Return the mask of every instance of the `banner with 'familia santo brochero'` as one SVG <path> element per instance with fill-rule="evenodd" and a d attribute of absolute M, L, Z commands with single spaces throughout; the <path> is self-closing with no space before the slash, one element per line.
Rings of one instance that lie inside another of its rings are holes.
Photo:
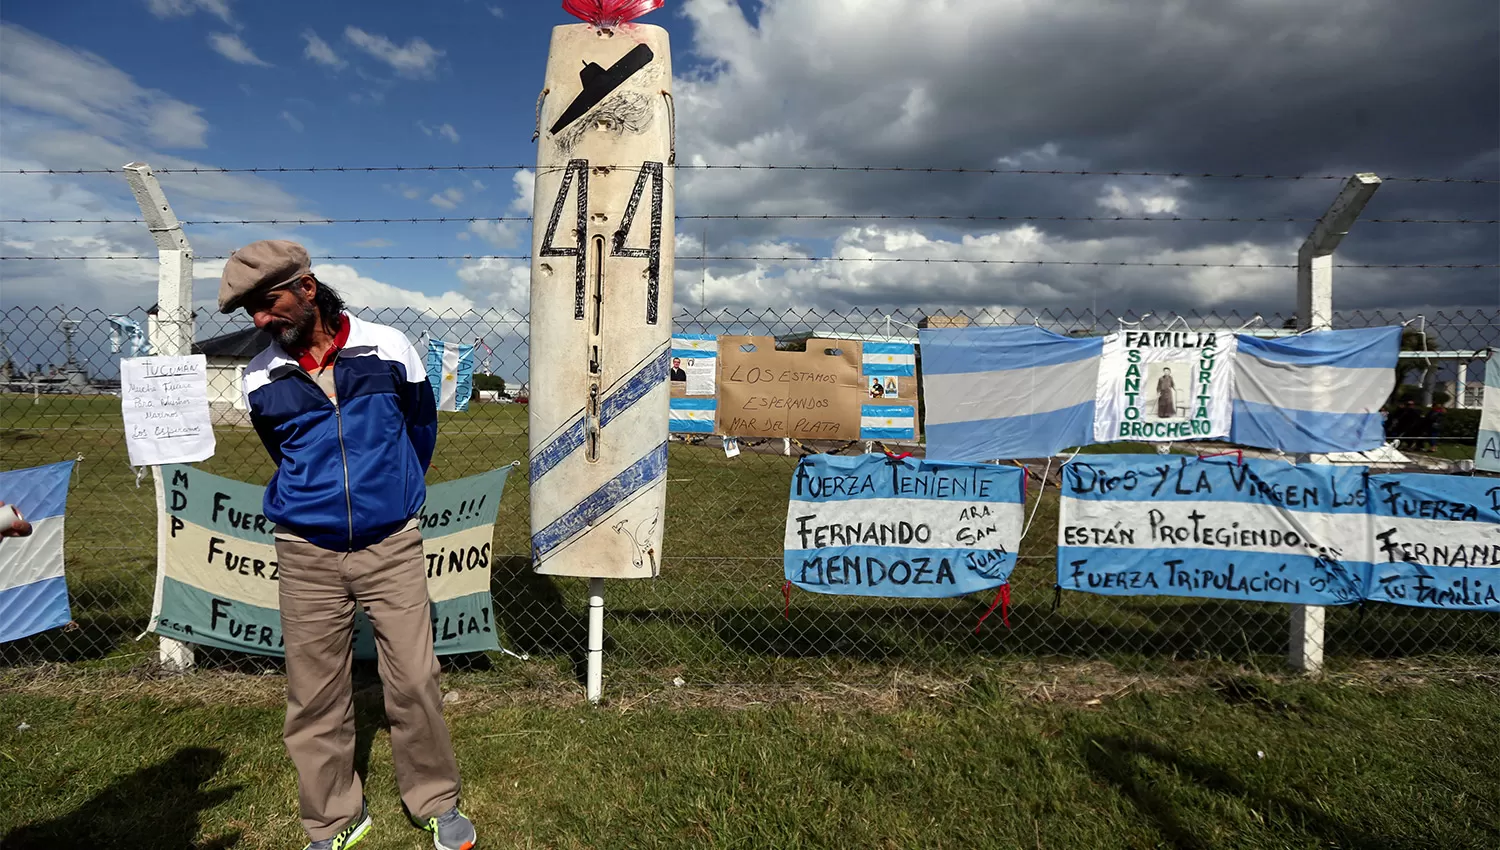
<path fill-rule="evenodd" d="M 216 476 L 186 465 L 162 466 L 159 499 L 164 556 L 158 574 L 150 629 L 160 635 L 197 644 L 263 655 L 283 656 L 278 599 L 279 570 L 271 523 L 261 514 L 264 488 Z M 510 466 L 488 472 L 428 487 L 428 497 L 420 515 L 436 653 L 441 655 L 499 650 L 490 595 L 493 529 Z M 355 657 L 375 658 L 373 634 L 363 611 L 356 612 Z"/>

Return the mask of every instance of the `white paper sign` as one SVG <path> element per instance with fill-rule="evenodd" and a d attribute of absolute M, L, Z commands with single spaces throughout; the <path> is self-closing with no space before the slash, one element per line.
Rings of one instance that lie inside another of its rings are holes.
<path fill-rule="evenodd" d="M 215 449 L 208 399 L 206 357 L 202 355 L 129 358 L 121 360 L 122 409 L 131 466 L 141 466 L 196 462 L 212 457 Z"/>

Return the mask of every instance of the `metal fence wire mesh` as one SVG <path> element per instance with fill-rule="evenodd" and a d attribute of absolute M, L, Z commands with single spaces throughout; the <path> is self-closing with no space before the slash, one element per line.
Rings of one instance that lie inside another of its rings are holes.
<path fill-rule="evenodd" d="M 994 616 L 975 632 L 991 598 L 912 600 L 826 596 L 795 591 L 783 598 L 781 556 L 788 486 L 798 455 L 813 451 L 862 452 L 863 443 L 793 444 L 788 455 L 781 440 L 743 440 L 739 457 L 727 458 L 717 437 L 674 438 L 670 446 L 665 554 L 658 579 L 608 582 L 606 669 L 613 680 L 681 674 L 697 682 L 755 682 L 775 678 L 787 659 L 818 659 L 826 676 L 869 662 L 894 662 L 940 671 L 983 657 L 1171 660 L 1281 656 L 1289 644 L 1286 606 L 1166 597 L 1112 597 L 1054 591 L 1058 460 L 1028 459 L 1034 474 L 1050 478 L 1040 501 L 1034 486 L 1025 509 L 1033 515 L 1013 578 L 1009 629 Z M 154 658 L 156 639 L 146 636 L 156 573 L 155 502 L 151 479 L 128 465 L 118 394 L 120 358 L 132 355 L 130 338 L 100 310 L 11 308 L 0 317 L 5 349 L 0 350 L 0 438 L 7 470 L 77 458 L 67 511 L 66 571 L 74 621 L 69 626 L 0 646 L 2 663 L 85 662 L 106 667 Z M 576 659 L 585 638 L 586 580 L 540 577 L 531 572 L 527 476 L 511 475 L 493 534 L 492 593 L 501 646 L 539 660 Z M 1500 614 L 1447 612 L 1375 604 L 1327 611 L 1326 651 L 1331 659 L 1424 655 L 1480 657 L 1500 655 Z M 199 313 L 192 336 L 210 356 L 217 454 L 198 466 L 217 475 L 264 485 L 274 469 L 241 408 L 236 407 L 238 369 L 264 344 L 243 317 Z M 507 396 L 524 389 L 528 373 L 528 316 L 511 311 L 448 313 L 359 309 L 362 318 L 398 327 L 422 350 L 428 338 L 467 343 L 480 339 L 476 371 L 504 379 Z M 679 311 L 676 332 L 773 335 L 792 347 L 799 336 L 889 335 L 913 338 L 929 311 Z M 459 478 L 528 459 L 525 404 L 475 399 L 467 412 L 440 414 L 440 437 L 430 483 Z M 1444 471 L 1472 453 L 1480 388 L 1475 367 L 1457 387 L 1457 362 L 1404 358 L 1401 394 L 1450 408 L 1437 433 L 1401 434 L 1428 471 Z M 1500 338 L 1500 311 L 1454 312 L 1420 317 L 1387 313 L 1338 313 L 1334 327 L 1407 325 L 1405 347 L 1434 352 L 1473 351 L 1473 367 Z M 1036 324 L 1065 333 L 1107 333 L 1123 327 L 1165 328 L 1170 315 L 933 310 L 978 324 Z M 1272 331 L 1289 326 L 1288 316 L 1183 315 L 1190 327 Z M 274 669 L 275 661 L 197 648 L 198 665 L 234 669 Z M 449 666 L 472 669 L 496 662 L 494 655 L 449 657 Z M 140 308 L 124 317 L 148 329 L 154 317 Z"/>

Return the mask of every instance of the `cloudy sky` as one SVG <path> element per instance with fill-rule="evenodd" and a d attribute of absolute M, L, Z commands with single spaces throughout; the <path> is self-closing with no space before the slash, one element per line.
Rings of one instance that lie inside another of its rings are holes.
<path fill-rule="evenodd" d="M 671 31 L 680 164 L 789 164 L 1186 173 L 1500 178 L 1500 6 L 1490 0 L 1351 0 L 1309 7 L 1305 0 L 1054 0 L 1045 4 L 1018 0 L 672 0 L 644 20 Z M 551 26 L 572 22 L 555 1 L 459 0 L 292 3 L 277 0 L 10 0 L 0 12 L 0 168 L 115 169 L 112 175 L 0 175 L 0 219 L 138 218 L 119 166 L 135 159 L 163 169 L 193 167 L 535 164 L 531 134 Z M 682 169 L 675 180 L 679 215 L 979 216 L 979 220 L 680 220 L 678 256 L 822 257 L 818 260 L 679 260 L 675 296 L 682 310 L 924 308 L 1291 313 L 1296 299 L 1292 269 L 1003 264 L 1007 262 L 1285 264 L 1340 187 L 1339 180 Z M 530 170 L 505 169 L 437 172 L 167 175 L 161 181 L 183 220 L 454 217 L 447 223 L 192 225 L 187 232 L 198 255 L 221 255 L 259 237 L 295 238 L 310 247 L 319 273 L 364 307 L 526 308 L 529 284 L 528 248 L 530 223 L 466 220 L 530 214 Z M 0 262 L 0 308 L 63 304 L 117 311 L 152 304 L 156 278 L 152 261 Z M 1337 309 L 1399 312 L 1500 308 L 1500 270 L 1336 269 Z M 1500 257 L 1497 225 L 1364 222 L 1357 225 L 1339 252 L 1340 263 L 1495 264 Z M 1366 209 L 1365 219 L 1500 219 L 1500 185 L 1387 180 Z M 3 255 L 151 254 L 153 244 L 140 224 L 0 224 Z M 1274 218 L 1272 222 L 1024 221 L 1022 217 Z M 319 257 L 385 254 L 475 255 L 470 260 L 323 260 Z M 196 300 L 213 300 L 221 261 L 199 261 Z M 991 262 L 870 262 L 892 258 Z"/>

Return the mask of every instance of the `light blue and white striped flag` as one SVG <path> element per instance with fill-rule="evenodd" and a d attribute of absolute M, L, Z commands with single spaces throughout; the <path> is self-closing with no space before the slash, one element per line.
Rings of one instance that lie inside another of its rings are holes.
<path fill-rule="evenodd" d="M 915 344 L 902 342 L 864 342 L 862 346 L 863 374 L 867 376 L 915 376 Z"/>
<path fill-rule="evenodd" d="M 1319 331 L 1292 338 L 1264 339 L 1240 334 L 1234 365 L 1233 413 L 1229 441 L 1295 453 L 1320 453 L 1365 451 L 1381 447 L 1385 439 L 1381 410 L 1395 386 L 1395 369 L 1399 352 L 1401 327 Z"/>
<path fill-rule="evenodd" d="M 712 397 L 698 398 L 677 397 L 670 399 L 669 430 L 675 432 L 712 434 L 714 428 L 716 409 L 716 399 Z"/>
<path fill-rule="evenodd" d="M 1050 456 L 1066 448 L 1095 443 L 1094 424 L 1099 390 L 1096 385 L 1105 338 L 1070 338 L 1034 326 L 922 330 L 928 457 L 968 461 Z M 1264 340 L 1238 333 L 1233 363 L 1231 442 L 1297 453 L 1366 451 L 1383 445 L 1384 433 L 1380 409 L 1393 389 L 1401 328 L 1397 327 L 1325 331 L 1287 339 Z"/>
<path fill-rule="evenodd" d="M 469 344 L 456 344 L 437 339 L 430 339 L 426 360 L 426 370 L 440 411 L 461 412 L 467 410 L 473 388 L 472 384 L 475 362 L 474 346 Z"/>
<path fill-rule="evenodd" d="M 1103 345 L 1102 338 L 1072 338 L 1033 326 L 1006 326 L 920 330 L 923 360 L 923 391 L 926 403 L 927 456 L 947 460 L 981 461 L 1005 458 L 1049 457 L 1067 447 L 1092 443 L 1097 379 Z"/>
<path fill-rule="evenodd" d="M 33 529 L 29 536 L 0 538 L 0 642 L 11 641 L 71 622 L 71 615 L 64 573 L 64 522 L 69 483 L 74 462 L 68 461 L 40 467 L 0 472 L 0 501 L 15 506 Z"/>
<path fill-rule="evenodd" d="M 1500 473 L 1500 350 L 1491 354 L 1484 367 L 1484 385 L 1481 418 L 1476 446 L 1475 465 L 1479 469 Z"/>
<path fill-rule="evenodd" d="M 860 438 L 866 440 L 911 440 L 915 438 L 915 425 L 916 411 L 914 405 L 864 404 L 862 408 Z"/>

